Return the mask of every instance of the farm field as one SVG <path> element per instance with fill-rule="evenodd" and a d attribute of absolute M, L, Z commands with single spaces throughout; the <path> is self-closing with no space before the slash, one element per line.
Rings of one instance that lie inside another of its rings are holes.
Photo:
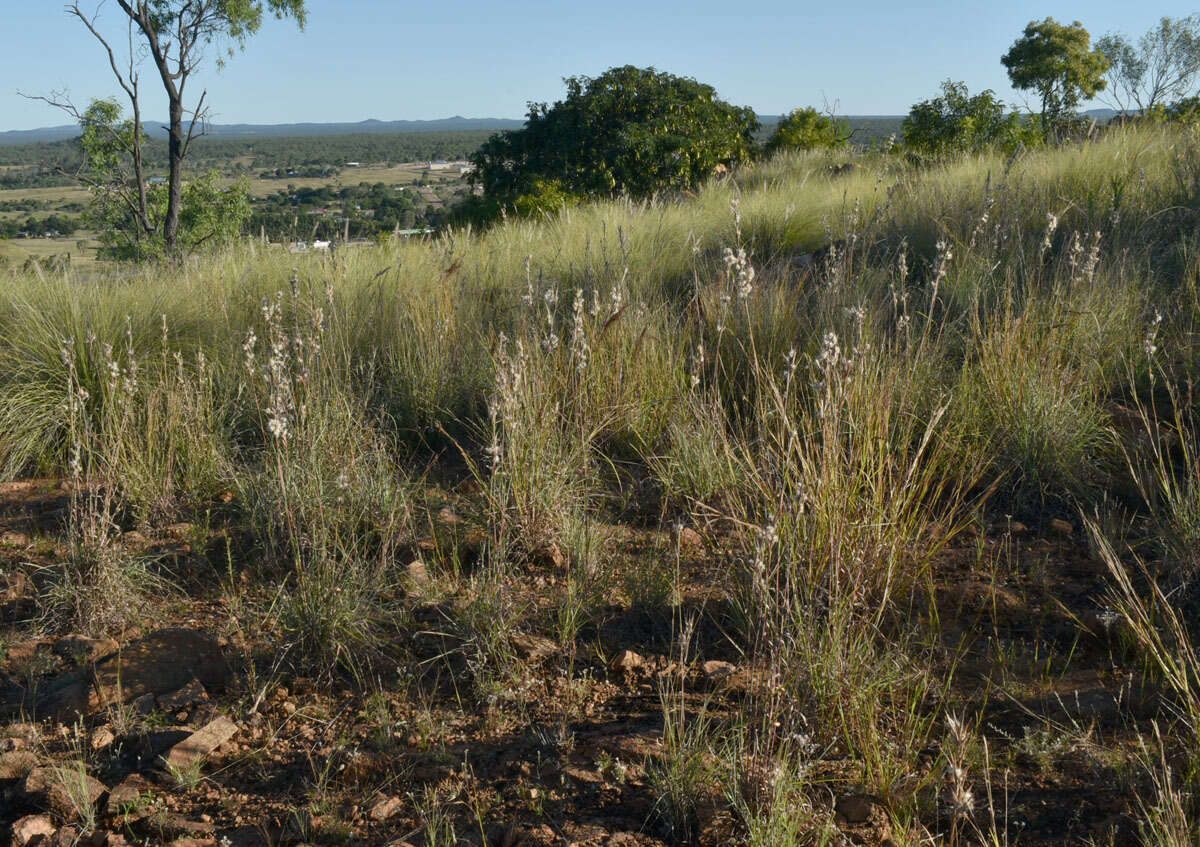
<path fill-rule="evenodd" d="M 0 240 L 0 261 L 6 261 L 10 264 L 21 264 L 32 258 L 43 264 L 54 261 L 57 256 L 70 255 L 70 262 L 74 265 L 88 266 L 97 264 L 96 253 L 99 243 L 88 231 L 82 231 L 65 238 L 45 238 Z M 80 248 L 81 241 L 85 247 Z"/>
<path fill-rule="evenodd" d="M 307 214 L 323 208 L 329 216 L 320 231 L 328 239 L 345 231 L 333 218 L 343 217 L 350 206 L 351 238 L 367 238 L 396 227 L 357 214 L 364 187 L 383 186 L 399 192 L 391 199 L 403 218 L 401 229 L 420 228 L 439 221 L 439 212 L 469 191 L 466 180 L 455 170 L 429 170 L 429 160 L 467 156 L 489 133 L 480 130 L 439 133 L 403 133 L 392 135 L 279 138 L 251 140 L 201 139 L 191 166 L 193 175 L 217 170 L 219 186 L 245 185 L 254 213 L 250 228 L 256 236 L 265 229 L 271 240 L 284 241 L 310 238 Z M 86 226 L 80 215 L 91 199 L 88 190 L 53 172 L 56 163 L 71 173 L 78 165 L 78 153 L 72 141 L 49 144 L 0 147 L 0 191 L 0 223 L 18 227 L 32 217 L 37 222 L 53 215 L 63 216 L 76 227 Z M 65 246 L 78 240 L 72 236 L 49 240 L 54 245 L 35 245 L 28 239 L 9 238 L 3 253 L 21 258 L 66 252 Z M 148 145 L 148 177 L 162 178 L 162 144 Z M 389 156 L 416 152 L 430 154 L 428 159 L 411 161 L 377 160 L 366 156 Z M 262 174 L 279 172 L 279 177 L 262 178 Z M 346 164 L 361 159 L 362 166 L 352 167 Z"/>
<path fill-rule="evenodd" d="M 394 165 L 389 167 L 379 166 L 366 166 L 343 169 L 336 180 L 322 177 L 287 177 L 279 179 L 256 179 L 248 181 L 248 186 L 253 197 L 264 197 L 275 192 L 282 186 L 293 185 L 298 188 L 319 188 L 329 186 L 356 185 L 362 182 L 371 183 L 381 183 L 391 186 L 411 186 L 421 182 L 426 182 L 434 186 L 451 186 L 460 187 L 466 183 L 457 175 L 427 170 L 427 162 L 414 162 Z M 231 184 L 233 180 L 226 178 L 226 184 Z"/>
<path fill-rule="evenodd" d="M 11 821 L 50 805 L 63 829 L 136 843 L 587 845 L 1183 845 L 1190 836 L 1188 796 L 1200 767 L 1200 664 L 1192 642 L 1200 530 L 1198 399 L 1200 146 L 1187 129 L 1130 126 L 1060 147 L 919 161 L 880 152 L 787 153 L 717 176 L 694 193 L 587 203 L 423 240 L 392 239 L 330 254 L 291 254 L 250 242 L 167 265 L 125 266 L 96 285 L 83 269 L 0 267 L 0 762 L 15 788 L 0 795 L 0 817 Z M 344 169 L 338 179 L 411 183 L 417 170 Z"/>
<path fill-rule="evenodd" d="M 355 186 L 364 183 L 411 189 L 417 202 L 440 207 L 467 185 L 459 175 L 427 171 L 426 163 L 406 163 L 390 167 L 364 167 L 347 169 L 338 177 L 290 177 L 279 180 L 222 178 L 219 185 L 230 186 L 240 181 L 246 187 L 253 200 L 262 200 L 280 192 L 307 189 L 327 189 L 335 193 L 347 186 Z M 87 190 L 79 186 L 0 190 L 0 220 L 23 221 L 32 215 L 39 218 L 64 205 L 86 205 L 90 199 Z M 87 231 L 61 238 L 0 239 L 0 255 L 21 263 L 31 256 L 42 261 L 55 254 L 74 253 L 73 261 L 94 262 L 97 243 Z M 48 205 L 48 209 L 40 211 L 4 211 L 6 201 L 14 204 L 31 201 Z M 89 241 L 91 247 L 80 254 L 76 243 L 82 239 Z M 61 213 L 78 222 L 79 213 L 71 211 Z"/>

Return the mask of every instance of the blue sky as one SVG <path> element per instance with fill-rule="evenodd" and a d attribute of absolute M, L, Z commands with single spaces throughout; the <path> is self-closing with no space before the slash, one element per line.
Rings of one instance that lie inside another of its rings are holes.
<path fill-rule="evenodd" d="M 648 65 L 710 83 L 728 100 L 769 115 L 804 105 L 835 105 L 842 114 L 904 114 L 913 102 L 932 96 L 947 77 L 965 81 L 973 92 L 987 87 L 1016 103 L 998 59 L 1031 18 L 1080 19 L 1095 37 L 1112 30 L 1141 34 L 1162 15 L 1181 16 L 1200 10 L 1200 1 L 1139 3 L 1117 0 L 1082 2 L 982 2 L 938 0 L 861 0 L 854 2 L 765 0 L 755 3 L 612 0 L 596 3 L 532 0 L 401 3 L 394 0 L 309 0 L 309 27 L 302 33 L 290 22 L 269 21 L 256 39 L 221 71 L 210 61 L 197 85 L 207 87 L 216 122 L 225 123 L 430 119 L 458 114 L 471 117 L 523 117 L 526 102 L 559 99 L 562 76 L 597 73 L 617 64 Z M 39 94 L 66 87 L 78 103 L 116 91 L 100 48 L 56 0 L 6 1 L 0 31 L 0 131 L 67 123 L 53 108 L 21 98 L 17 92 Z M 155 117 L 166 112 L 147 66 L 145 113 Z M 100 6 L 102 23 L 119 24 L 119 11 L 112 1 L 84 0 L 85 9 Z"/>

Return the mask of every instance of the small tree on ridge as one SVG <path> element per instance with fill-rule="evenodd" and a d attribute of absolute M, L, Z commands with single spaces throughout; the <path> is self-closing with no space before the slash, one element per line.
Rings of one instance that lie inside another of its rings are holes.
<path fill-rule="evenodd" d="M 1049 17 L 1041 21 L 1029 22 L 1021 38 L 1017 39 L 1001 60 L 1014 87 L 1020 90 L 1034 90 L 1040 98 L 1043 129 L 1046 134 L 1061 127 L 1066 120 L 1074 115 L 1081 100 L 1093 97 L 1107 85 L 1104 76 L 1109 67 L 1109 60 L 1100 50 L 1091 48 L 1090 35 L 1080 22 L 1064 25 Z"/>

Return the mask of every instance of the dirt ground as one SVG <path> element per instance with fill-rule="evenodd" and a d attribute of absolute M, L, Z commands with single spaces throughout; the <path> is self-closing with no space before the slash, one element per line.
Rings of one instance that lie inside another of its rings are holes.
<path fill-rule="evenodd" d="M 64 487 L 53 479 L 0 486 L 0 704 L 0 842 L 18 844 L 294 845 L 299 844 L 653 845 L 674 843 L 651 772 L 664 755 L 664 705 L 732 726 L 755 690 L 755 670 L 731 645 L 721 534 L 688 530 L 681 545 L 670 531 L 625 527 L 613 529 L 614 558 L 631 568 L 681 552 L 682 597 L 677 607 L 634 605 L 617 589 L 599 605 L 569 651 L 534 625 L 514 639 L 521 672 L 485 699 L 472 689 L 467 654 L 452 626 L 454 597 L 435 577 L 451 549 L 457 562 L 469 559 L 475 533 L 449 493 L 396 598 L 395 667 L 373 666 L 368 679 L 306 674 L 281 657 L 269 610 L 269 593 L 228 566 L 236 544 L 215 515 L 212 526 L 172 525 L 153 536 L 127 530 L 120 543 L 153 561 L 172 583 L 144 625 L 109 639 L 39 631 L 36 594 L 63 552 Z M 963 534 L 943 551 L 926 609 L 935 610 L 942 639 L 936 661 L 955 672 L 951 711 L 971 716 L 986 743 L 988 780 L 977 777 L 972 790 L 1013 845 L 1131 844 L 1138 778 L 1122 763 L 1161 707 L 1123 662 L 1121 640 L 1103 615 L 1106 573 L 1075 527 L 1058 520 L 1034 529 L 1007 521 Z M 847 844 L 903 844 L 886 800 L 858 789 L 853 756 L 833 746 L 813 755 L 814 803 L 829 811 Z M 694 810 L 693 842 L 705 845 L 735 844 L 742 833 L 722 785 Z M 517 581 L 526 621 L 548 620 L 561 576 L 550 561 L 528 565 Z M 693 647 L 679 660 L 677 628 L 681 618 L 698 620 Z M 936 805 L 921 816 L 923 827 L 946 832 Z M 912 763 L 916 773 L 934 768 L 938 751 L 931 748 Z M 982 560 L 1001 562 L 996 571 L 980 572 Z"/>

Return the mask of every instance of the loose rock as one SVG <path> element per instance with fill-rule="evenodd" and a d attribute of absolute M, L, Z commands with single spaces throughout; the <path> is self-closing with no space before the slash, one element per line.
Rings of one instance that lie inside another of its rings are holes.
<path fill-rule="evenodd" d="M 42 839 L 50 837 L 56 829 L 49 815 L 43 814 L 25 816 L 14 823 L 11 830 L 13 847 L 24 847 L 33 843 L 37 839 Z"/>
<path fill-rule="evenodd" d="M 873 797 L 860 793 L 841 798 L 835 805 L 834 821 L 851 842 L 857 844 L 881 845 L 889 843 L 891 833 L 889 816 L 885 808 Z"/>
<path fill-rule="evenodd" d="M 208 756 L 222 744 L 231 739 L 239 730 L 238 726 L 224 717 L 219 717 L 172 748 L 166 759 L 168 764 L 176 768 L 184 768 L 193 764 L 197 758 Z"/>
<path fill-rule="evenodd" d="M 64 826 L 57 831 L 52 838 L 49 839 L 49 847 L 80 847 L 80 845 L 88 842 L 83 842 L 80 831 L 76 827 L 70 826 Z"/>
<path fill-rule="evenodd" d="M 27 750 L 15 750 L 0 755 L 0 781 L 10 781 L 24 779 L 37 765 L 38 760 L 35 754 Z"/>
<path fill-rule="evenodd" d="M 835 806 L 835 814 L 840 815 L 847 823 L 854 824 L 864 823 L 870 819 L 875 803 L 869 796 L 861 794 L 857 794 L 839 799 Z"/>
<path fill-rule="evenodd" d="M 645 660 L 643 657 L 631 650 L 624 650 L 616 656 L 612 663 L 613 669 L 631 674 L 638 672 L 645 668 Z"/>
<path fill-rule="evenodd" d="M 369 815 L 373 820 L 381 822 L 391 818 L 401 810 L 403 806 L 403 802 L 396 796 L 379 800 L 370 810 Z"/>
<path fill-rule="evenodd" d="M 1074 524 L 1062 519 L 1056 518 L 1051 520 L 1050 526 L 1055 534 L 1063 538 L 1069 538 L 1074 535 L 1075 529 Z"/>
<path fill-rule="evenodd" d="M 407 575 L 410 586 L 416 590 L 420 590 L 429 586 L 430 582 L 427 568 L 424 562 L 420 560 L 415 560 L 407 566 Z"/>
<path fill-rule="evenodd" d="M 100 751 L 106 749 L 115 742 L 115 734 L 111 728 L 106 725 L 98 728 L 93 732 L 90 741 L 90 745 L 93 750 Z"/>
<path fill-rule="evenodd" d="M 728 662 L 716 660 L 711 660 L 703 663 L 703 669 L 704 673 L 710 682 L 720 682 L 726 680 L 734 675 L 737 670 L 736 666 Z"/>
<path fill-rule="evenodd" d="M 55 643 L 53 650 L 55 654 L 66 658 L 81 659 L 83 663 L 94 663 L 116 653 L 119 649 L 119 643 L 114 638 L 101 638 L 97 639 L 76 635 L 62 638 Z"/>
<path fill-rule="evenodd" d="M 542 636 L 526 633 L 516 633 L 513 638 L 513 643 L 520 656 L 527 660 L 537 662 L 557 654 L 560 650 L 559 645 L 551 639 Z"/>
<path fill-rule="evenodd" d="M 208 700 L 208 694 L 202 683 L 194 676 L 187 684 L 174 692 L 157 698 L 159 707 L 165 712 L 173 713 L 188 709 L 197 704 Z"/>
<path fill-rule="evenodd" d="M 214 829 L 213 825 L 189 820 L 177 814 L 167 813 L 149 815 L 136 822 L 132 827 L 135 833 L 154 839 L 159 843 L 177 843 L 171 839 L 199 839 L 199 844 L 212 843 L 211 838 Z"/>
<path fill-rule="evenodd" d="M 139 774 L 134 773 L 128 775 L 110 791 L 108 802 L 108 809 L 110 813 L 130 814 L 141 803 L 142 799 L 153 791 L 154 787 L 147 779 Z"/>
<path fill-rule="evenodd" d="M 703 540 L 699 533 L 689 527 L 685 527 L 680 530 L 679 537 L 680 546 L 684 549 L 694 551 L 698 551 L 702 549 L 704 545 Z"/>

